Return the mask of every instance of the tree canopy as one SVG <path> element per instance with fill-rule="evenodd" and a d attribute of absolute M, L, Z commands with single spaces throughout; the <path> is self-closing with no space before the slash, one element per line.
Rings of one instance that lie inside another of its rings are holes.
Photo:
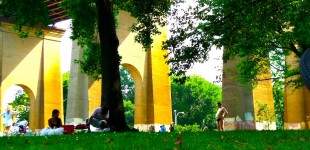
<path fill-rule="evenodd" d="M 130 100 L 133 104 L 134 102 L 134 87 L 135 89 L 134 81 L 131 75 L 128 70 L 124 67 L 120 67 L 121 84 L 122 94 L 124 100 Z"/>
<path fill-rule="evenodd" d="M 208 126 L 208 128 L 216 128 L 216 121 L 215 114 L 217 110 L 217 102 L 220 102 L 222 98 L 222 94 L 221 87 L 213 84 L 207 81 L 201 77 L 195 75 L 190 77 L 183 85 L 177 82 L 171 82 L 172 102 L 172 106 L 173 110 L 177 110 L 179 112 L 185 112 L 184 116 L 179 115 L 178 120 L 178 124 L 183 125 L 189 125 L 198 124 L 202 126 Z"/>
<path fill-rule="evenodd" d="M 176 13 L 180 13 L 180 7 L 174 7 L 171 20 L 175 21 L 171 30 L 171 37 L 166 43 L 165 48 L 169 48 L 169 63 L 172 67 L 172 73 L 181 76 L 185 76 L 185 72 L 197 61 L 202 62 L 208 60 L 208 53 L 213 45 L 219 48 L 225 48 L 223 60 L 227 61 L 238 57 L 239 61 L 238 68 L 240 75 L 238 80 L 245 83 L 251 81 L 255 84 L 259 80 L 264 80 L 263 78 L 259 78 L 258 74 L 266 72 L 270 65 L 270 61 L 276 62 L 280 59 L 293 53 L 299 58 L 310 46 L 310 11 L 309 13 L 310 2 L 303 0 L 298 0 L 294 1 L 288 0 L 232 0 L 228 1 L 222 0 L 196 0 L 196 5 L 182 11 L 182 17 Z M 272 71 L 276 70 L 281 72 L 284 78 L 299 74 L 299 69 L 290 69 L 288 64 L 284 64 L 280 69 L 274 68 Z M 297 86 L 301 86 L 301 78 L 290 81 Z M 184 45 L 189 40 L 190 44 Z"/>
<path fill-rule="evenodd" d="M 29 121 L 30 104 L 30 99 L 27 94 L 26 94 L 24 90 L 18 90 L 16 94 L 15 93 L 15 98 L 13 102 L 9 103 L 13 108 L 14 111 L 15 109 L 18 113 L 18 121 L 27 120 Z"/>
<path fill-rule="evenodd" d="M 25 2 L 24 0 L 2 0 L 0 4 L 0 16 L 9 18 L 11 16 L 14 21 L 14 30 L 18 31 L 20 37 L 24 38 L 28 36 L 32 28 L 36 29 L 35 35 L 39 36 L 43 34 L 42 30 L 41 29 L 51 24 L 51 21 L 49 17 L 49 11 L 46 4 L 43 0 L 32 0 L 27 2 L 29 4 L 24 4 Z"/>

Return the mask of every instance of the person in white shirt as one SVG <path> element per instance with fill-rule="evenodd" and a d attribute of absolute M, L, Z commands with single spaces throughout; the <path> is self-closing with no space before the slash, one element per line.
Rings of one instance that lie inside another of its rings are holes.
<path fill-rule="evenodd" d="M 221 102 L 218 102 L 217 105 L 218 105 L 218 109 L 216 114 L 217 126 L 218 131 L 224 131 L 224 119 L 228 113 L 228 111 L 222 106 Z"/>
<path fill-rule="evenodd" d="M 12 126 L 13 120 L 13 115 L 17 115 L 19 113 L 16 111 L 12 111 L 12 109 L 10 105 L 8 105 L 5 112 L 1 113 L 0 116 L 4 116 L 4 120 L 5 132 L 6 130 L 9 136 L 10 134 L 10 127 Z"/>
<path fill-rule="evenodd" d="M 107 122 L 109 118 L 109 111 L 108 107 L 102 106 L 104 107 L 100 107 L 96 108 L 90 117 L 86 119 L 86 123 L 88 131 L 88 132 L 92 132 L 90 130 L 90 125 L 91 125 L 97 128 L 103 129 L 107 127 L 108 127 L 108 122 Z"/>

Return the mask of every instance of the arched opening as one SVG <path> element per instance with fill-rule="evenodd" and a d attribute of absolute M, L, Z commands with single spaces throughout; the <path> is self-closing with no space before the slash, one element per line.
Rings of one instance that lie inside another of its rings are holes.
<path fill-rule="evenodd" d="M 133 78 L 129 71 L 128 71 L 126 67 L 120 66 L 121 87 L 125 111 L 125 116 L 127 124 L 128 125 L 131 127 L 135 126 L 134 125 L 134 96 L 135 90 L 134 92 L 135 87 Z"/>
<path fill-rule="evenodd" d="M 31 100 L 34 99 L 33 95 L 29 88 L 25 86 L 21 85 L 14 85 L 10 87 L 7 90 L 4 95 L 4 99 L 2 105 L 2 110 L 6 110 L 4 109 L 8 107 L 6 106 L 11 106 L 11 107 L 13 111 L 17 111 L 19 113 L 15 116 L 13 116 L 13 122 L 17 124 L 21 122 L 22 121 L 27 120 L 28 123 L 30 119 L 30 112 L 31 104 Z"/>
<path fill-rule="evenodd" d="M 121 81 L 121 85 L 124 103 L 125 111 L 125 115 L 127 123 L 130 126 L 136 126 L 137 124 L 141 124 L 141 118 L 146 118 L 142 116 L 145 115 L 145 105 L 143 105 L 142 98 L 142 80 L 141 76 L 139 72 L 134 66 L 130 64 L 125 63 L 120 66 Z"/>

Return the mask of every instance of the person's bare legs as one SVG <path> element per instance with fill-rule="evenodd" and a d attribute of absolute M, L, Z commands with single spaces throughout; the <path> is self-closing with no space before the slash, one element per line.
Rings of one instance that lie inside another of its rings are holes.
<path fill-rule="evenodd" d="M 221 131 L 220 122 L 221 121 L 217 121 L 217 130 L 220 131 Z"/>
<path fill-rule="evenodd" d="M 5 129 L 7 133 L 7 135 L 10 135 L 10 127 L 12 126 L 6 126 Z"/>
<path fill-rule="evenodd" d="M 217 121 L 217 127 L 218 131 L 223 131 L 224 126 L 224 122 L 222 118 L 221 120 Z"/>
<path fill-rule="evenodd" d="M 224 120 L 222 118 L 219 123 L 220 124 L 220 128 L 221 130 L 219 131 L 224 131 Z"/>

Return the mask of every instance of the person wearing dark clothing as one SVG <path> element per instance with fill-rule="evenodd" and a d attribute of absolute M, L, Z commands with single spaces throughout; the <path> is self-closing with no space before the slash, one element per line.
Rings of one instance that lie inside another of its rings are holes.
<path fill-rule="evenodd" d="M 174 127 L 171 123 L 169 128 L 170 132 L 174 131 Z"/>
<path fill-rule="evenodd" d="M 49 119 L 48 122 L 50 128 L 55 129 L 53 128 L 58 128 L 62 126 L 62 122 L 60 118 L 59 117 L 59 110 L 55 109 L 52 111 L 52 118 Z"/>

